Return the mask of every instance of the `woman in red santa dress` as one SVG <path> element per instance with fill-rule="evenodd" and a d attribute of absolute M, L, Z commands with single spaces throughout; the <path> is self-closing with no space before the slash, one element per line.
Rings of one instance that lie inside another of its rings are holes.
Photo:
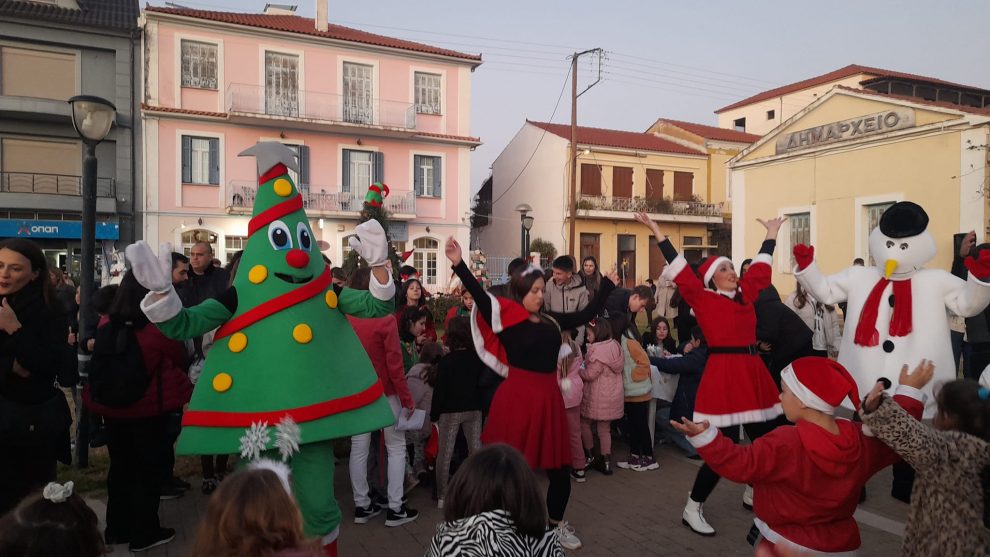
<path fill-rule="evenodd" d="M 543 312 L 544 280 L 542 270 L 532 265 L 513 273 L 508 286 L 508 299 L 487 294 L 462 260 L 461 246 L 452 238 L 448 238 L 445 250 L 454 272 L 474 298 L 471 323 L 475 348 L 484 363 L 506 379 L 496 391 L 482 435 L 484 444 L 505 443 L 521 451 L 532 468 L 545 470 L 549 480 L 547 502 L 549 521 L 556 529 L 563 547 L 575 550 L 582 544 L 563 518 L 570 492 L 569 470 L 571 458 L 566 412 L 556 374 L 558 358 L 567 354 L 561 349 L 560 331 L 578 327 L 592 320 L 604 307 L 605 301 L 620 279 L 614 271 L 603 281 L 593 301 L 582 311 L 564 314 Z"/>
<path fill-rule="evenodd" d="M 786 217 L 758 221 L 767 229 L 766 238 L 743 279 L 738 277 L 730 260 L 721 256 L 709 256 L 699 268 L 701 281 L 655 223 L 644 213 L 636 213 L 636 220 L 650 228 L 668 264 L 662 274 L 662 278 L 673 280 L 684 299 L 692 308 L 709 346 L 709 357 L 696 395 L 694 421 L 708 421 L 717 428 L 724 428 L 726 437 L 735 438 L 736 426 L 742 425 L 751 441 L 770 431 L 779 424 L 782 411 L 777 387 L 758 353 L 756 342 L 756 316 L 753 304 L 760 292 L 770 286 L 772 256 L 778 232 Z M 699 535 L 714 536 L 715 531 L 704 518 L 702 506 L 721 478 L 706 463 L 699 471 L 682 515 L 682 522 Z M 743 502 L 751 506 L 752 490 L 748 486 Z"/>

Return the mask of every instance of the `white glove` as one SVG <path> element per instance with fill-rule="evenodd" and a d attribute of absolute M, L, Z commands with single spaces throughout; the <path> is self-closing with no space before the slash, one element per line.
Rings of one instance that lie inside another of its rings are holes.
<path fill-rule="evenodd" d="M 350 237 L 349 242 L 350 246 L 372 267 L 384 265 L 388 259 L 389 248 L 384 229 L 377 220 L 371 219 L 355 227 L 356 236 Z"/>
<path fill-rule="evenodd" d="M 159 256 L 155 256 L 150 247 L 145 241 L 139 241 L 128 246 L 125 251 L 127 260 L 131 263 L 131 270 L 139 284 L 151 291 L 157 293 L 165 293 L 172 288 L 171 274 L 172 266 L 171 257 L 172 247 L 170 243 L 164 243 L 160 245 Z"/>

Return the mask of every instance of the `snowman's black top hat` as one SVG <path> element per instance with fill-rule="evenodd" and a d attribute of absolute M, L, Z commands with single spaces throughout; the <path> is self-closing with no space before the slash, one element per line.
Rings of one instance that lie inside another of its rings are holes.
<path fill-rule="evenodd" d="M 929 217 L 922 207 L 912 202 L 905 201 L 895 203 L 882 214 L 878 227 L 885 236 L 892 238 L 905 238 L 915 236 L 925 231 L 929 222 Z"/>

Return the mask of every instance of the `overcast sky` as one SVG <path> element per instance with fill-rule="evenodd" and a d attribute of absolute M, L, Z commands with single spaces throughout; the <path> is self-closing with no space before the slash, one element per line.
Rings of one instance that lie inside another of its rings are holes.
<path fill-rule="evenodd" d="M 894 1 L 831 0 L 823 2 L 753 0 L 641 1 L 625 0 L 502 0 L 483 2 L 458 0 L 383 0 L 340 2 L 329 0 L 329 21 L 372 32 L 483 55 L 484 63 L 474 73 L 471 133 L 485 142 L 472 156 L 471 191 L 476 191 L 490 172 L 490 164 L 527 119 L 568 123 L 570 114 L 567 53 L 594 48 L 606 49 L 603 80 L 578 99 L 578 124 L 642 132 L 660 116 L 715 125 L 714 110 L 761 91 L 831 71 L 853 63 L 919 74 L 990 89 L 990 3 L 984 0 Z M 177 4 L 199 9 L 262 12 L 264 0 L 176 0 Z M 582 56 L 579 90 L 598 76 L 597 59 Z M 316 0 L 275 0 L 279 3 L 298 4 L 298 15 L 313 17 Z M 564 96 L 553 113 L 562 89 Z"/>

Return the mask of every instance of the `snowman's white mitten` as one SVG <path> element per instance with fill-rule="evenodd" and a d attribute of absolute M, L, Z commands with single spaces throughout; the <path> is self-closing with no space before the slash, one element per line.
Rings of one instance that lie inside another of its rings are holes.
<path fill-rule="evenodd" d="M 355 227 L 356 236 L 349 239 L 350 246 L 372 267 L 383 266 L 388 259 L 388 242 L 383 228 L 377 220 L 371 219 Z"/>
<path fill-rule="evenodd" d="M 131 271 L 134 275 L 138 283 L 154 293 L 164 293 L 172 288 L 171 277 L 171 247 L 167 243 L 162 246 L 162 252 L 157 258 L 145 241 L 139 241 L 126 247 L 126 257 L 131 265 Z M 168 251 L 163 250 L 167 247 Z"/>

